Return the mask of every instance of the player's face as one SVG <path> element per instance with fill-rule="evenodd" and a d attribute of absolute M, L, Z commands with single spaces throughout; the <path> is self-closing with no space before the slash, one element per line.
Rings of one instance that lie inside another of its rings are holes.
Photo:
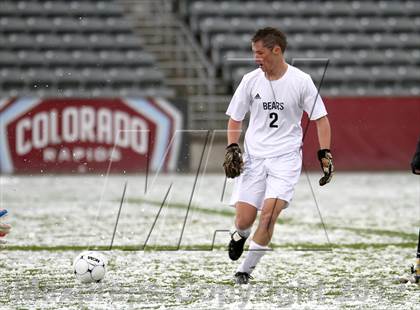
<path fill-rule="evenodd" d="M 258 41 L 256 42 L 252 42 L 252 48 L 254 55 L 254 59 L 255 61 L 260 67 L 264 72 L 271 71 L 273 68 L 276 61 L 277 61 L 276 56 L 278 56 L 280 48 L 277 46 L 272 49 L 270 49 L 264 46 L 262 41 Z"/>

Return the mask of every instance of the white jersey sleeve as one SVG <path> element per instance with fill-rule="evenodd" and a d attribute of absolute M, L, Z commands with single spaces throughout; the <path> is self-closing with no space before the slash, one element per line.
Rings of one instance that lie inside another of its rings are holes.
<path fill-rule="evenodd" d="M 316 120 L 328 114 L 327 113 L 324 103 L 319 93 L 310 76 L 308 74 L 307 76 L 302 94 L 303 96 L 302 101 L 303 99 L 303 107 L 304 111 L 309 115 L 310 120 Z"/>
<path fill-rule="evenodd" d="M 248 80 L 245 75 L 242 79 L 233 96 L 231 100 L 228 108 L 226 112 L 226 115 L 230 116 L 233 120 L 238 121 L 242 121 L 247 113 L 250 109 L 251 99 L 249 91 L 250 91 L 247 85 L 248 84 Z"/>
<path fill-rule="evenodd" d="M 310 76 L 306 73 L 295 67 L 288 65 L 286 72 L 278 80 L 268 80 L 260 67 L 246 74 L 245 74 L 232 99 L 227 110 L 226 114 L 236 121 L 242 121 L 249 111 L 249 123 L 245 135 L 244 151 L 252 157 L 265 158 L 275 157 L 301 149 L 303 135 L 301 125 L 302 116 L 305 111 L 313 121 L 327 115 L 324 104 Z"/>

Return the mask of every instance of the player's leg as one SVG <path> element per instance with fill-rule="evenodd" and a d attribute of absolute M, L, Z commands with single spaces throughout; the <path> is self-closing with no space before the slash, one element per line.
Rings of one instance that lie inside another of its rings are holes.
<path fill-rule="evenodd" d="M 239 259 L 243 252 L 244 245 L 251 232 L 252 227 L 257 215 L 257 211 L 261 206 L 264 198 L 265 190 L 265 185 L 266 175 L 263 160 L 246 158 L 244 165 L 244 171 L 239 177 L 235 179 L 235 184 L 231 199 L 230 204 L 235 206 L 236 211 L 235 224 L 235 229 L 231 235 L 231 239 L 229 245 L 229 255 L 230 259 L 235 260 Z"/>
<path fill-rule="evenodd" d="M 283 209 L 286 207 L 287 203 L 285 200 L 270 198 L 265 200 L 263 208 L 261 212 L 258 226 L 250 243 L 249 250 L 245 259 L 239 267 L 235 275 L 237 284 L 244 284 L 248 283 L 251 273 L 264 255 L 269 250 L 268 246 L 274 231 L 274 227 L 278 217 Z"/>
<path fill-rule="evenodd" d="M 235 231 L 231 234 L 231 238 L 228 249 L 230 259 L 235 260 L 239 259 L 243 252 L 244 245 L 251 232 L 252 226 L 256 218 L 257 214 L 257 209 L 252 205 L 248 203 L 244 202 L 238 201 L 235 206 L 236 211 L 235 224 Z"/>
<path fill-rule="evenodd" d="M 9 224 L 1 223 L 0 223 L 0 237 L 3 237 L 9 233 L 11 229 L 11 226 Z"/>
<path fill-rule="evenodd" d="M 277 220 L 282 210 L 286 207 L 287 203 L 286 201 L 279 199 L 269 198 L 264 201 L 264 205 L 261 213 L 257 230 L 255 232 L 252 240 L 257 244 L 261 246 L 267 246 L 271 240 L 274 231 L 274 227 Z"/>
<path fill-rule="evenodd" d="M 274 227 L 278 217 L 282 210 L 287 207 L 293 196 L 294 192 L 294 187 L 298 181 L 300 175 L 301 165 L 301 157 L 299 152 L 291 152 L 291 153 L 265 160 L 264 163 L 267 172 L 266 183 L 266 191 L 264 197 L 264 201 L 257 230 L 254 234 L 253 239 L 250 243 L 249 250 L 245 259 L 238 269 L 239 276 L 236 277 L 237 283 L 248 283 L 249 279 L 251 273 L 262 257 L 269 249 L 268 245 L 272 237 L 274 231 Z"/>
<path fill-rule="evenodd" d="M 11 229 L 11 227 L 9 224 L 3 223 L 1 221 L 5 219 L 8 213 L 7 210 L 3 209 L 0 209 L 0 233 L 0 237 L 3 237 L 9 233 Z"/>
<path fill-rule="evenodd" d="M 253 224 L 255 220 L 257 215 L 257 211 L 256 207 L 248 203 L 240 201 L 238 201 L 235 206 L 236 215 L 235 218 L 235 224 L 236 228 L 240 231 L 243 231 L 249 229 Z"/>

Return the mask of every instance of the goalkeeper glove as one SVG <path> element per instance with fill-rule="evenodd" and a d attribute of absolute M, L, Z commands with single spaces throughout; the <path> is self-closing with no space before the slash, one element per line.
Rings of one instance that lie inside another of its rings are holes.
<path fill-rule="evenodd" d="M 330 182 L 331 178 L 332 178 L 334 170 L 334 167 L 332 159 L 332 155 L 329 149 L 322 149 L 318 151 L 317 155 L 320 162 L 321 168 L 324 173 L 324 175 L 319 181 L 320 186 L 322 186 Z"/>
<path fill-rule="evenodd" d="M 240 174 L 243 170 L 243 162 L 241 149 L 237 143 L 233 143 L 226 147 L 226 149 L 225 160 L 223 164 L 226 176 L 229 178 L 234 178 L 240 175 Z"/>

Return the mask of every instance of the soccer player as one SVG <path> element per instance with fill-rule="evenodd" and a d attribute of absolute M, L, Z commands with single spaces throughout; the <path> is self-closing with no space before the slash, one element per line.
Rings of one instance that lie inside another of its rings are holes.
<path fill-rule="evenodd" d="M 419 140 L 417 143 L 417 148 L 413 156 L 413 157 L 411 164 L 412 171 L 415 175 L 416 174 L 420 175 L 420 137 Z"/>
<path fill-rule="evenodd" d="M 268 249 L 268 245 L 272 237 L 275 223 L 281 211 L 287 207 L 292 199 L 295 186 L 300 176 L 302 161 L 301 153 L 302 137 L 301 119 L 304 110 L 311 120 L 315 120 L 320 148 L 317 155 L 324 175 L 320 180 L 320 185 L 324 185 L 331 180 L 334 169 L 330 150 L 331 130 L 324 104 L 310 76 L 297 68 L 285 62 L 284 55 L 287 43 L 285 34 L 274 28 L 268 27 L 256 31 L 251 43 L 255 60 L 259 68 L 244 75 L 232 98 L 226 113 L 230 118 L 228 122 L 227 145 L 224 165 L 226 177 L 236 178 L 231 203 L 236 209 L 235 225 L 236 229 L 231 236 L 229 247 L 229 258 L 237 261 L 243 252 L 245 242 L 250 235 L 252 226 L 257 216 L 257 211 L 261 211 L 259 223 L 249 246 L 249 252 L 235 274 L 236 284 L 247 284 L 254 268 Z M 250 112 L 249 125 L 245 135 L 243 158 L 238 144 L 242 122 L 247 112 Z"/>
<path fill-rule="evenodd" d="M 8 224 L 0 222 L 0 237 L 4 237 L 5 236 L 10 232 L 11 228 L 12 227 Z M 0 209 L 0 221 L 5 219 L 4 218 L 7 216 L 8 213 L 7 210 L 3 209 Z"/>
<path fill-rule="evenodd" d="M 412 160 L 411 164 L 412 172 L 415 174 L 420 175 L 420 137 L 417 143 L 417 147 Z M 417 258 L 416 265 L 415 269 L 413 266 L 413 272 L 415 273 L 415 277 L 414 278 L 416 283 L 420 283 L 420 228 L 419 230 L 419 236 L 417 250 Z"/>

